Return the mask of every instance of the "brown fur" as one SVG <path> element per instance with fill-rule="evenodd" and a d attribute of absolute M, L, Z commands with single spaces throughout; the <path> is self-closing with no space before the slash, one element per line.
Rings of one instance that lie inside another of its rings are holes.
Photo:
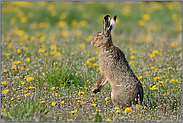
<path fill-rule="evenodd" d="M 109 81 L 112 88 L 112 90 L 111 94 L 112 100 L 115 106 L 119 107 L 120 106 L 126 107 L 128 106 L 132 106 L 132 104 L 137 104 L 138 102 L 141 104 L 143 100 L 143 89 L 142 85 L 136 76 L 133 72 L 128 63 L 123 52 L 117 47 L 114 46 L 112 42 L 112 36 L 109 30 L 102 31 L 102 32 L 98 32 L 91 41 L 91 44 L 99 48 L 100 52 L 99 55 L 99 64 L 102 75 L 96 83 L 92 91 L 95 93 L 99 92 L 105 84 Z M 107 21 L 107 23 L 110 23 L 110 17 L 109 20 L 104 19 L 104 23 Z M 103 27 L 103 29 L 109 29 L 109 27 Z M 106 25 L 112 26 L 108 24 L 102 24 L 105 26 Z"/>

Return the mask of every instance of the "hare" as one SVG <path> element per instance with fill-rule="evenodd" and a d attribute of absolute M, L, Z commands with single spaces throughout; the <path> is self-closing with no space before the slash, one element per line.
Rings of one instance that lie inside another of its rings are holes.
<path fill-rule="evenodd" d="M 91 42 L 92 45 L 98 47 L 100 52 L 99 53 L 99 64 L 102 75 L 96 83 L 92 90 L 93 93 L 101 92 L 100 91 L 105 84 L 109 81 L 112 89 L 111 93 L 111 97 L 113 104 L 117 107 L 121 107 L 119 106 L 125 107 L 129 107 L 133 105 L 131 104 L 142 104 L 143 98 L 143 88 L 141 83 L 133 72 L 128 63 L 123 52 L 117 47 L 114 46 L 112 42 L 112 38 L 111 31 L 113 28 L 115 24 L 117 16 L 115 15 L 110 21 L 110 17 L 111 16 L 107 15 L 104 17 L 103 24 L 103 31 L 96 33 L 92 39 Z"/>

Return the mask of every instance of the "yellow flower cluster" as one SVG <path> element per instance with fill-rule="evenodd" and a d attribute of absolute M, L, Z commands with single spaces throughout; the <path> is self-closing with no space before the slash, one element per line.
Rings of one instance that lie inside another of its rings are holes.
<path fill-rule="evenodd" d="M 5 93 L 9 92 L 9 89 L 6 89 L 2 91 L 3 94 L 7 94 Z"/>
<path fill-rule="evenodd" d="M 127 114 L 133 111 L 132 110 L 130 107 L 128 107 L 125 109 L 125 113 L 127 113 Z"/>
<path fill-rule="evenodd" d="M 156 85 L 154 85 L 149 89 L 154 90 L 159 90 L 159 88 L 156 88 Z"/>
<path fill-rule="evenodd" d="M 159 51 L 157 50 L 153 50 L 151 54 L 150 53 L 150 58 L 156 57 L 154 56 L 157 54 L 159 54 Z"/>
<path fill-rule="evenodd" d="M 28 75 L 26 81 L 30 81 L 34 80 L 34 78 L 29 76 Z"/>

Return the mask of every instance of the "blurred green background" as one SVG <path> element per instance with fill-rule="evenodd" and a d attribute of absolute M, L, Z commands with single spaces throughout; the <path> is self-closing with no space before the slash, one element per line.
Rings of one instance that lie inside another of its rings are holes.
<path fill-rule="evenodd" d="M 59 27 L 60 33 L 63 31 L 67 31 L 62 35 L 65 37 L 72 37 L 75 35 L 80 36 L 86 38 L 85 36 L 93 35 L 93 33 L 102 29 L 103 17 L 107 14 L 112 16 L 117 15 L 117 25 L 115 28 L 115 35 L 125 35 L 129 37 L 132 36 L 137 37 L 136 40 L 138 40 L 139 34 L 143 35 L 147 35 L 144 40 L 152 40 L 153 37 L 148 34 L 155 34 L 162 37 L 166 35 L 169 37 L 174 36 L 182 30 L 181 23 L 181 2 L 177 1 L 177 2 L 129 2 L 122 1 L 116 2 L 100 2 L 98 1 L 94 2 L 90 1 L 82 2 L 67 2 L 63 1 L 57 2 L 47 2 L 43 1 L 35 2 L 7 2 L 3 1 L 2 4 L 2 32 L 5 32 L 15 27 L 33 34 L 37 31 L 41 31 L 43 30 L 50 33 L 58 27 Z M 72 31 L 74 30 L 80 30 L 78 31 Z"/>

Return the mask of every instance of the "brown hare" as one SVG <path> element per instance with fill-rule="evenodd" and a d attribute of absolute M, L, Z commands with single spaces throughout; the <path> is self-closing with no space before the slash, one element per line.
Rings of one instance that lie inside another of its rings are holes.
<path fill-rule="evenodd" d="M 117 47 L 114 46 L 112 42 L 112 38 L 111 31 L 113 28 L 115 24 L 117 16 L 115 15 L 110 21 L 110 17 L 111 16 L 107 15 L 104 17 L 103 24 L 103 31 L 96 33 L 91 41 L 91 45 L 98 47 L 100 52 L 99 55 L 99 64 L 102 75 L 96 83 L 92 90 L 92 92 L 96 93 L 100 91 L 105 84 L 109 81 L 112 89 L 111 96 L 113 104 L 117 107 L 123 106 L 124 107 L 129 107 L 133 105 L 131 104 L 142 104 L 143 98 L 143 88 L 141 83 L 133 72 L 128 63 L 123 52 Z"/>

